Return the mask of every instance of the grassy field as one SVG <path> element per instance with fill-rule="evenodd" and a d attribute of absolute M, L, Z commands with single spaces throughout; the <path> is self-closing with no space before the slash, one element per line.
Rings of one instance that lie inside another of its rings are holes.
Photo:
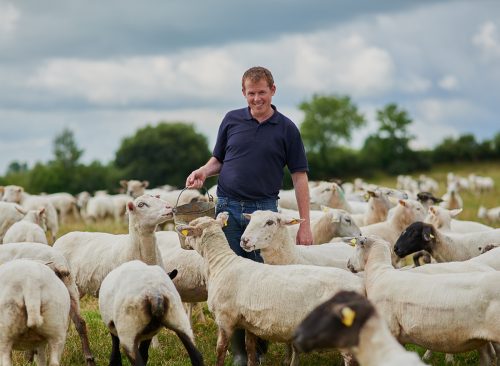
<path fill-rule="evenodd" d="M 459 218 L 466 220 L 476 220 L 477 210 L 481 204 L 487 207 L 495 207 L 500 205 L 500 163 L 494 164 L 460 165 L 462 166 L 443 166 L 425 174 L 437 179 L 441 186 L 440 194 L 444 194 L 446 175 L 449 170 L 461 175 L 466 176 L 471 172 L 481 175 L 493 176 L 496 185 L 494 191 L 480 196 L 465 192 L 461 194 L 464 200 L 464 211 Z M 100 318 L 97 300 L 86 296 L 82 301 L 81 307 L 89 329 L 91 347 L 98 365 L 107 365 L 111 348 L 111 340 L 105 327 Z M 190 365 L 187 354 L 179 341 L 171 331 L 161 331 L 160 336 L 160 348 L 150 350 L 150 365 Z M 207 365 L 215 364 L 216 327 L 211 315 L 205 305 L 204 310 L 207 320 L 205 324 L 195 324 L 194 329 L 197 345 L 203 355 Z M 71 325 L 61 365 L 84 365 L 79 339 L 73 325 Z M 127 226 L 108 222 L 88 226 L 78 223 L 62 226 L 59 235 L 75 230 L 86 231 L 102 231 L 114 233 L 127 233 Z M 305 366 L 310 365 L 341 365 L 341 360 L 336 352 L 314 352 L 313 353 L 300 355 L 300 364 Z M 262 365 L 279 365 L 284 356 L 285 349 L 283 345 L 273 343 Z M 456 356 L 457 365 L 478 365 L 478 357 L 476 352 Z M 380 176 L 368 182 L 394 187 L 396 182 L 395 177 Z M 20 353 L 14 353 L 15 365 L 30 365 L 23 358 Z M 432 365 L 444 365 L 444 354 L 435 354 Z M 409 349 L 415 350 L 422 354 L 423 350 L 418 347 L 408 346 Z M 227 356 L 226 365 L 231 365 L 231 357 Z M 129 363 L 123 358 L 124 365 Z"/>

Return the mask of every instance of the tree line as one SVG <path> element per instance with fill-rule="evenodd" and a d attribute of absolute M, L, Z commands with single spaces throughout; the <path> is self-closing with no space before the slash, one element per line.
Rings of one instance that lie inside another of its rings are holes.
<path fill-rule="evenodd" d="M 393 175 L 430 170 L 434 164 L 500 160 L 500 131 L 490 139 L 478 142 L 473 134 L 465 134 L 456 138 L 448 137 L 432 149 L 414 151 L 409 144 L 416 138 L 408 132 L 412 120 L 407 112 L 393 102 L 376 111 L 377 130 L 366 138 L 360 150 L 349 147 L 353 134 L 366 126 L 366 118 L 348 96 L 336 95 L 313 95 L 311 99 L 303 102 L 298 107 L 305 113 L 300 129 L 309 163 L 309 177 L 313 180 L 326 180 L 334 178 L 348 179 L 356 177 L 368 178 L 374 174 L 381 172 Z M 47 162 L 38 162 L 31 168 L 24 162 L 12 161 L 4 176 L 0 177 L 0 185 L 14 184 L 23 186 L 30 193 L 40 193 L 93 191 L 104 189 L 114 193 L 119 190 L 119 179 L 133 179 L 148 180 L 152 187 L 168 184 L 182 187 L 188 174 L 206 162 L 211 155 L 207 138 L 196 130 L 192 124 L 181 122 L 161 122 L 140 129 L 132 136 L 123 139 L 113 161 L 106 164 L 96 161 L 86 165 L 80 162 L 83 151 L 77 146 L 72 130 L 65 129 L 53 139 L 53 159 Z M 286 174 L 284 184 L 285 188 L 291 187 L 291 178 Z M 212 177 L 207 183 L 207 187 L 216 183 L 216 179 Z"/>

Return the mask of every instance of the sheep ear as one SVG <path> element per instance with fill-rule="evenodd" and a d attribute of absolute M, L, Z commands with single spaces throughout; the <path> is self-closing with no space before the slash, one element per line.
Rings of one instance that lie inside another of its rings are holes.
<path fill-rule="evenodd" d="M 142 180 L 142 185 L 145 189 L 146 188 L 149 186 L 149 181 L 145 180 L 143 182 Z"/>
<path fill-rule="evenodd" d="M 196 228 L 188 225 L 176 225 L 176 231 L 180 234 L 185 237 L 194 235 L 196 231 Z"/>
<path fill-rule="evenodd" d="M 177 276 L 178 272 L 178 271 L 179 270 L 176 269 L 172 270 L 173 271 L 167 273 L 170 279 L 172 280 Z"/>
<path fill-rule="evenodd" d="M 129 203 L 128 201 L 127 208 L 128 206 L 128 211 L 132 211 L 136 208 L 135 207 L 134 203 L 130 201 Z"/>
<path fill-rule="evenodd" d="M 294 225 L 299 224 L 306 220 L 299 218 L 283 218 L 282 221 L 283 224 L 286 225 Z"/>
<path fill-rule="evenodd" d="M 451 217 L 455 217 L 459 215 L 462 211 L 464 209 L 460 208 L 459 209 L 449 210 L 450 212 Z"/>
<path fill-rule="evenodd" d="M 432 234 L 432 230 L 430 226 L 425 226 L 422 231 L 422 235 L 424 240 L 428 242 L 429 242 L 436 237 Z"/>
<path fill-rule="evenodd" d="M 217 220 L 221 226 L 222 227 L 224 227 L 228 225 L 228 222 L 229 216 L 228 212 L 224 211 L 219 213 L 216 218 L 216 222 Z"/>
<path fill-rule="evenodd" d="M 434 215 L 436 214 L 436 210 L 437 210 L 436 206 L 430 206 L 429 208 L 429 212 Z"/>
<path fill-rule="evenodd" d="M 353 323 L 356 316 L 356 312 L 349 307 L 347 306 L 341 309 L 341 322 L 347 327 L 351 327 Z"/>
<path fill-rule="evenodd" d="M 40 216 L 44 214 L 45 212 L 45 207 L 41 207 L 38 212 L 38 213 Z"/>
<path fill-rule="evenodd" d="M 403 206 L 406 207 L 407 207 L 407 202 L 404 200 L 400 199 L 399 201 L 398 199 L 398 203 Z"/>
<path fill-rule="evenodd" d="M 127 188 L 128 184 L 128 181 L 126 180 L 120 180 L 120 186 L 124 187 L 122 188 Z"/>
<path fill-rule="evenodd" d="M 243 216 L 246 218 L 244 219 L 251 220 L 251 214 L 245 213 L 243 213 Z"/>

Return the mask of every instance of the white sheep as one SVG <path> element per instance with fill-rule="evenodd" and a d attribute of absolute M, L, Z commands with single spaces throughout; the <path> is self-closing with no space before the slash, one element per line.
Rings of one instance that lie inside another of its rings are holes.
<path fill-rule="evenodd" d="M 0 264 L 16 259 L 29 259 L 41 261 L 45 262 L 52 269 L 65 285 L 69 294 L 71 302 L 70 315 L 80 338 L 84 356 L 87 366 L 96 366 L 90 347 L 87 332 L 86 323 L 80 313 L 79 293 L 73 277 L 70 271 L 68 263 L 62 254 L 52 247 L 41 243 L 12 243 L 0 245 Z"/>
<path fill-rule="evenodd" d="M 129 229 L 129 234 L 116 235 L 107 233 L 93 232 L 71 232 L 62 236 L 55 242 L 54 247 L 62 253 L 68 261 L 81 295 L 88 294 L 97 297 L 102 280 L 113 269 L 125 262 L 135 259 L 141 260 L 148 264 L 160 264 L 161 260 L 156 243 L 155 231 L 158 225 L 172 218 L 172 208 L 163 200 L 147 195 L 143 195 L 128 203 Z"/>
<path fill-rule="evenodd" d="M 500 223 L 500 206 L 498 207 L 488 209 L 483 206 L 480 206 L 478 210 L 478 215 L 477 213 L 478 218 L 482 219 L 486 219 L 492 223 Z"/>
<path fill-rule="evenodd" d="M 37 350 L 35 360 L 39 366 L 46 365 L 45 345 L 49 347 L 49 366 L 58 366 L 64 349 L 69 319 L 70 301 L 69 295 L 65 286 L 47 266 L 36 261 L 24 259 L 18 259 L 0 265 L 0 306 L 3 310 L 0 314 L 0 356 L 1 364 L 5 366 L 11 365 L 11 355 L 12 349 Z"/>
<path fill-rule="evenodd" d="M 301 323 L 295 332 L 294 344 L 300 351 L 307 352 L 317 349 L 334 348 L 348 349 L 352 352 L 361 366 L 425 366 L 416 353 L 406 351 L 396 340 L 391 333 L 385 321 L 378 313 L 375 308 L 368 299 L 354 292 L 342 291 L 335 295 L 331 299 L 315 308 Z"/>
<path fill-rule="evenodd" d="M 15 223 L 9 228 L 5 234 L 3 241 L 5 243 L 28 242 L 36 242 L 46 244 L 48 244 L 45 232 L 43 228 L 45 219 L 45 207 L 38 210 L 29 210 L 23 219 Z"/>
<path fill-rule="evenodd" d="M 57 212 L 60 224 L 66 224 L 71 217 L 74 221 L 75 220 L 79 219 L 79 213 L 77 207 L 77 199 L 73 195 L 63 192 L 50 194 L 46 196 L 54 206 Z"/>
<path fill-rule="evenodd" d="M 439 206 L 430 206 L 428 210 L 428 214 L 424 221 L 433 225 L 436 229 L 458 233 L 466 233 L 492 230 L 495 228 L 473 221 L 459 220 L 453 219 L 461 213 L 463 209 L 459 209 L 449 210 Z"/>
<path fill-rule="evenodd" d="M 109 218 L 115 218 L 115 206 L 111 197 L 111 196 L 106 193 L 97 194 L 97 192 L 94 196 L 89 198 L 86 205 L 85 211 L 83 216 L 87 223 L 95 222 Z"/>
<path fill-rule="evenodd" d="M 183 308 L 180 296 L 168 275 L 161 267 L 155 265 L 151 266 L 137 260 L 133 260 L 122 264 L 110 272 L 102 282 L 99 299 L 99 308 L 103 322 L 108 328 L 111 335 L 113 346 L 110 360 L 110 364 L 121 363 L 120 346 L 122 346 L 131 363 L 135 365 L 146 365 L 148 360 L 148 351 L 151 340 L 163 327 L 173 330 L 182 342 L 188 352 L 192 365 L 203 365 L 203 360 L 201 355 L 194 345 L 194 336 L 189 321 Z"/>
<path fill-rule="evenodd" d="M 481 365 L 489 365 L 488 342 L 500 343 L 500 316 L 500 293 L 497 286 L 500 281 L 500 272 L 496 271 L 441 274 L 416 273 L 409 271 L 398 271 L 391 266 L 391 244 L 382 239 L 374 237 L 355 239 L 355 254 L 349 259 L 349 267 L 354 271 L 365 271 L 367 298 L 373 302 L 379 312 L 386 320 L 393 335 L 403 344 L 410 343 L 419 345 L 433 351 L 452 353 L 465 352 L 479 348 Z"/>
<path fill-rule="evenodd" d="M 341 209 L 351 213 L 365 213 L 367 204 L 363 202 L 347 201 L 343 190 L 339 185 L 333 182 L 322 182 L 310 190 L 311 209 L 318 209 L 322 206 Z"/>
<path fill-rule="evenodd" d="M 347 260 L 352 253 L 352 249 L 349 245 L 342 243 L 332 243 L 308 246 L 296 245 L 294 238 L 286 228 L 291 225 L 299 224 L 302 220 L 271 211 L 262 211 L 258 210 L 251 214 L 244 214 L 250 221 L 241 238 L 241 247 L 248 252 L 259 249 L 265 264 L 305 264 L 334 267 L 347 269 Z M 345 217 L 342 210 L 333 210 L 323 213 L 326 220 L 338 236 L 358 236 L 361 232 L 351 221 L 343 222 L 349 217 Z"/>
<path fill-rule="evenodd" d="M 458 209 L 463 208 L 463 200 L 459 193 L 459 189 L 457 183 L 453 183 L 448 185 L 447 192 L 441 197 L 443 201 L 438 204 L 442 207 L 448 209 Z"/>
<path fill-rule="evenodd" d="M 431 224 L 420 222 L 415 222 L 407 227 L 398 238 L 394 247 L 394 251 L 398 256 L 402 257 L 420 250 L 425 250 L 431 254 L 438 262 L 463 261 L 480 255 L 483 248 L 489 244 L 500 244 L 500 229 L 468 233 L 458 233 L 444 232 L 437 229 Z"/>
<path fill-rule="evenodd" d="M 26 212 L 22 207 L 17 204 L 8 202 L 0 202 L 0 242 L 3 242 L 4 235 L 11 226 L 15 223 L 23 219 L 26 213 Z"/>
<path fill-rule="evenodd" d="M 178 225 L 177 230 L 186 237 L 186 244 L 193 248 L 207 260 L 209 269 L 208 305 L 215 317 L 218 328 L 217 353 L 217 366 L 223 366 L 228 343 L 235 328 L 244 328 L 246 332 L 246 342 L 249 366 L 255 365 L 255 336 L 272 341 L 290 343 L 295 329 L 301 320 L 317 305 L 341 290 L 351 290 L 364 294 L 363 280 L 342 269 L 301 265 L 275 266 L 259 263 L 237 256 L 230 248 L 221 227 L 227 222 L 228 213 L 220 213 L 217 218 L 202 217 L 192 221 L 189 225 Z M 293 351 L 291 364 L 295 365 L 298 361 Z"/>
<path fill-rule="evenodd" d="M 364 214 L 353 214 L 352 218 L 358 226 L 365 226 L 385 221 L 388 215 L 389 209 L 393 207 L 393 206 L 389 200 L 388 195 L 379 189 L 365 191 L 365 198 L 368 198 L 368 207 Z"/>
<path fill-rule="evenodd" d="M 51 242 L 54 242 L 59 228 L 57 212 L 50 200 L 45 196 L 28 195 L 21 186 L 10 185 L 4 187 L 5 191 L 2 200 L 8 202 L 12 202 L 20 204 L 25 210 L 38 209 L 41 207 L 45 207 L 46 219 L 46 224 L 51 233 Z"/>
<path fill-rule="evenodd" d="M 195 303 L 205 302 L 207 299 L 207 267 L 203 258 L 195 250 L 187 250 L 181 247 L 179 237 L 177 233 L 172 231 L 158 231 L 156 234 L 158 247 L 163 261 L 164 267 L 168 272 L 177 269 L 178 273 L 173 282 L 183 302 L 188 303 L 188 314 L 190 320 Z M 203 322 L 205 321 L 202 310 L 199 314 L 199 320 Z"/>

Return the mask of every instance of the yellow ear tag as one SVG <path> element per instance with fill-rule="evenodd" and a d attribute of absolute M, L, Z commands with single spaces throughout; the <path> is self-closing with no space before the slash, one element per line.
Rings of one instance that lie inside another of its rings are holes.
<path fill-rule="evenodd" d="M 354 238 L 350 240 L 350 242 L 352 246 L 356 245 L 357 241 L 356 238 Z"/>
<path fill-rule="evenodd" d="M 322 212 L 328 212 L 329 210 L 330 209 L 326 206 L 322 206 Z"/>
<path fill-rule="evenodd" d="M 353 326 L 352 325 L 356 315 L 354 311 L 348 307 L 344 307 L 341 312 L 342 316 L 341 322 L 347 327 Z"/>
<path fill-rule="evenodd" d="M 433 239 L 436 237 L 432 234 L 430 234 L 430 238 Z"/>
<path fill-rule="evenodd" d="M 368 201 L 370 197 L 370 196 L 367 192 L 364 196 L 365 201 Z"/>
<path fill-rule="evenodd" d="M 181 233 L 183 236 L 187 236 L 189 232 L 187 229 L 183 229 L 182 231 L 181 229 Z"/>
<path fill-rule="evenodd" d="M 228 220 L 226 219 L 224 220 L 223 221 L 223 225 L 224 227 L 228 225 Z"/>

